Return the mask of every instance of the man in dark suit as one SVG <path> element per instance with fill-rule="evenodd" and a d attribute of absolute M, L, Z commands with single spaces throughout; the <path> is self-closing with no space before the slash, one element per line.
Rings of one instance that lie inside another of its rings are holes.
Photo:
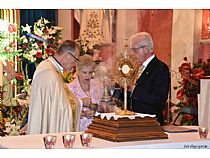
<path fill-rule="evenodd" d="M 129 95 L 130 99 L 130 104 L 127 108 L 135 112 L 142 113 L 151 114 L 155 114 L 158 122 L 162 125 L 164 124 L 163 112 L 168 95 L 169 85 L 170 79 L 169 74 L 169 70 L 166 64 L 161 61 L 154 55 L 153 51 L 154 47 L 153 46 L 153 42 L 152 38 L 149 33 L 145 32 L 140 32 L 130 37 L 129 42 L 132 56 L 133 54 L 137 59 L 138 63 L 144 67 L 141 76 L 137 79 L 136 83 L 130 86 L 131 94 Z"/>

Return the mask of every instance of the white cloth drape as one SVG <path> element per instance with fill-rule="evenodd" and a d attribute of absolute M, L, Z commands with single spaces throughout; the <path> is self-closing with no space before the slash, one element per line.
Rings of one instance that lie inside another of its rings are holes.
<path fill-rule="evenodd" d="M 101 9 L 75 9 L 74 12 L 75 19 L 77 20 L 80 25 L 80 36 L 87 28 L 87 24 L 91 17 L 91 15 L 94 11 L 98 16 L 98 21 L 101 29 L 100 30 L 103 34 L 105 42 L 106 43 L 112 43 L 112 35 L 113 27 L 112 27 L 114 16 L 114 10 L 106 9 L 107 10 Z"/>

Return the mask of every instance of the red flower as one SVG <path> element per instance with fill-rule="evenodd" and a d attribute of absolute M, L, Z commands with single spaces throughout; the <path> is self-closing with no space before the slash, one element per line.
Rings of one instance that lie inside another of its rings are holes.
<path fill-rule="evenodd" d="M 186 79 L 183 79 L 182 82 L 183 85 L 186 85 L 187 81 Z"/>
<path fill-rule="evenodd" d="M 36 54 L 36 58 L 42 58 L 42 52 L 37 52 Z"/>
<path fill-rule="evenodd" d="M 9 32 L 11 33 L 16 32 L 16 28 L 15 25 L 11 24 L 9 24 L 8 29 Z"/>
<path fill-rule="evenodd" d="M 20 72 L 16 75 L 16 79 L 19 80 L 23 80 L 23 74 Z"/>
<path fill-rule="evenodd" d="M 55 51 L 50 48 L 46 48 L 46 53 L 49 55 L 54 55 L 55 53 Z"/>
<path fill-rule="evenodd" d="M 182 117 L 184 117 L 184 119 L 188 121 L 193 119 L 195 117 L 192 115 L 186 114 Z"/>
<path fill-rule="evenodd" d="M 27 48 L 27 46 L 28 45 L 24 44 L 23 43 L 22 48 L 26 49 L 24 48 Z"/>
<path fill-rule="evenodd" d="M 193 76 L 198 79 L 202 78 L 204 75 L 204 70 L 202 69 L 195 69 L 193 72 Z"/>
<path fill-rule="evenodd" d="M 176 109 L 175 108 L 174 113 L 178 113 L 179 111 L 180 110 Z"/>
<path fill-rule="evenodd" d="M 190 80 L 191 79 L 194 79 L 195 77 L 196 76 L 189 75 Z"/>
<path fill-rule="evenodd" d="M 14 42 L 10 42 L 10 45 L 14 48 L 16 48 L 16 43 Z"/>
<path fill-rule="evenodd" d="M 184 71 L 189 72 L 191 68 L 191 67 L 190 63 L 183 63 L 179 68 L 180 71 Z"/>
<path fill-rule="evenodd" d="M 177 96 L 176 94 L 177 99 L 182 100 L 184 96 L 184 92 L 183 89 L 179 89 L 181 90 L 177 91 Z"/>
<path fill-rule="evenodd" d="M 39 43 L 38 46 L 38 47 L 42 47 L 43 45 L 43 43 Z"/>

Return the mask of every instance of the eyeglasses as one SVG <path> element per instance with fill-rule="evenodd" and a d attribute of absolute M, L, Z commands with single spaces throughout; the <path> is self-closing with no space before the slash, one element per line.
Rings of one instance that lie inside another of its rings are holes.
<path fill-rule="evenodd" d="M 66 53 L 70 54 L 76 61 L 77 63 L 79 60 L 79 59 L 69 52 Z"/>
<path fill-rule="evenodd" d="M 130 50 L 135 52 L 139 49 L 146 47 L 146 45 L 144 45 L 134 48 L 130 48 Z"/>

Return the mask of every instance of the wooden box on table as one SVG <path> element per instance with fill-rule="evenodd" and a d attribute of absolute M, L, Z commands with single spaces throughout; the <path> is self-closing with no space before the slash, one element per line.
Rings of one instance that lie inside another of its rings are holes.
<path fill-rule="evenodd" d="M 94 137 L 95 137 L 115 142 L 137 141 L 142 140 L 163 139 L 168 139 L 168 135 L 166 133 L 165 134 L 163 129 L 156 120 L 155 118 L 149 117 L 148 116 L 141 118 L 142 117 L 137 117 L 134 119 L 130 119 L 125 117 L 123 118 L 119 118 L 115 120 L 114 118 L 108 119 L 106 117 L 102 119 L 100 116 L 96 116 L 92 122 L 93 123 L 88 126 L 88 129 L 84 132 L 92 133 Z"/>

